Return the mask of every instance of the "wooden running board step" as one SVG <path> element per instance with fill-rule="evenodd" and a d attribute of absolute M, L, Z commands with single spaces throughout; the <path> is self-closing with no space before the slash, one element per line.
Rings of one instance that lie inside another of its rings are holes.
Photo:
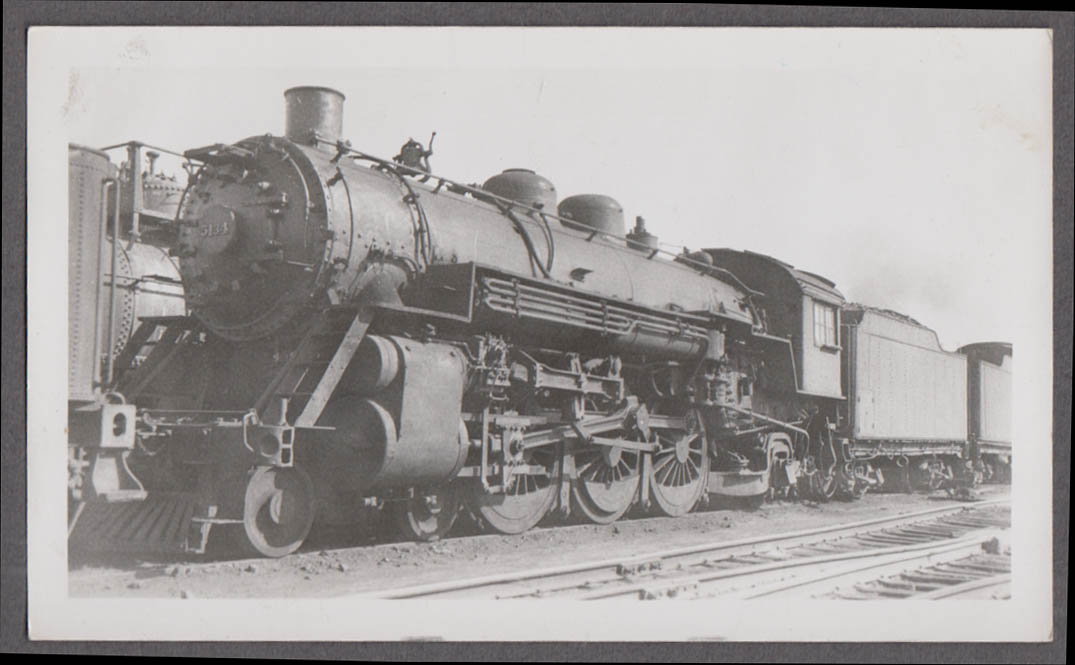
<path fill-rule="evenodd" d="M 85 504 L 69 535 L 69 547 L 78 551 L 97 552 L 179 553 L 186 549 L 197 505 L 197 497 L 192 494 L 170 493 L 152 493 L 143 501 L 132 501 L 117 503 L 95 502 Z"/>

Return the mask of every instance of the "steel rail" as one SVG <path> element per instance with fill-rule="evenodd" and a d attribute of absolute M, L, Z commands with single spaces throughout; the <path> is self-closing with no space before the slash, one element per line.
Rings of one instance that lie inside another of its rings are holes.
<path fill-rule="evenodd" d="M 836 535 L 851 536 L 865 529 L 876 529 L 948 514 L 954 514 L 984 506 L 1009 504 L 1011 499 L 1003 498 L 978 502 L 970 506 L 965 505 L 940 507 L 894 516 L 889 516 L 774 535 L 770 535 L 684 547 L 661 551 L 566 565 L 534 570 L 516 571 L 461 580 L 442 582 L 357 594 L 351 597 L 395 599 L 429 597 L 465 592 L 523 582 L 556 578 L 611 569 L 610 579 L 618 578 L 617 569 L 627 566 L 702 554 L 719 554 L 746 547 L 761 545 L 780 545 L 811 538 Z"/>
<path fill-rule="evenodd" d="M 999 573 L 988 578 L 967 579 L 935 588 L 942 583 L 941 577 L 965 577 L 965 572 L 957 572 L 966 566 L 961 563 L 982 553 L 982 544 L 988 541 L 991 533 L 980 533 L 961 537 L 962 544 L 949 540 L 933 543 L 934 549 L 925 548 L 920 552 L 905 553 L 897 552 L 862 565 L 854 564 L 823 570 L 813 575 L 782 581 L 723 597 L 740 600 L 768 597 L 816 597 L 834 593 L 843 598 L 851 598 L 840 594 L 843 585 L 851 585 L 866 600 L 871 593 L 882 597 L 889 595 L 894 598 L 937 599 L 960 595 L 979 589 L 1002 584 L 1010 580 L 1010 572 Z M 896 585 L 889 593 L 860 589 L 862 583 L 877 583 L 882 587 Z M 943 566 L 956 569 L 952 572 L 935 570 Z M 908 573 L 908 566 L 923 566 Z M 926 586 L 927 590 L 919 591 L 917 586 Z M 903 591 L 900 586 L 912 588 Z M 881 550 L 877 556 L 886 555 Z"/>
<path fill-rule="evenodd" d="M 949 598 L 956 597 L 984 589 L 1011 583 L 1012 578 L 1011 574 L 1000 574 L 981 579 L 969 581 L 964 583 L 938 589 L 934 591 L 916 596 L 917 599 L 924 599 L 928 600 Z"/>
<path fill-rule="evenodd" d="M 849 567 L 838 566 L 834 569 L 824 569 L 814 574 L 728 596 L 738 600 L 756 599 L 790 593 L 801 594 L 804 589 L 822 584 L 833 586 L 838 580 L 852 576 L 860 576 L 867 572 L 878 576 L 878 571 L 896 566 L 903 568 L 918 563 L 929 563 L 934 564 L 962 557 L 981 550 L 981 545 L 986 539 L 983 534 L 974 534 L 955 539 L 948 539 L 916 545 L 857 551 L 841 555 L 825 556 L 790 561 L 784 568 L 817 566 L 829 563 L 852 562 L 865 558 L 871 559 L 863 565 L 854 564 Z M 746 576 L 771 571 L 743 569 L 742 571 L 728 571 Z"/>

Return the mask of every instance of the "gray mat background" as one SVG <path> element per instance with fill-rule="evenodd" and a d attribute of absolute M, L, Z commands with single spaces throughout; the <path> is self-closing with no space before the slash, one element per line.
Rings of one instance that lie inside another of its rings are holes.
<path fill-rule="evenodd" d="M 1073 158 L 1073 14 L 1060 12 L 788 6 L 676 4 L 434 3 L 157 2 L 28 2 L 24 0 L 4 3 L 4 102 L 3 244 L 2 451 L 0 469 L 0 605 L 0 653 L 19 653 L 283 659 L 447 661 L 460 660 L 671 662 L 1006 662 L 1065 662 L 1067 631 L 1067 548 L 1069 521 L 1072 336 Z M 1050 644 L 887 644 L 577 643 L 182 643 L 28 642 L 26 626 L 26 218 L 26 30 L 33 25 L 330 25 L 491 26 L 732 26 L 1052 28 L 1054 53 L 1054 512 L 1054 641 Z"/>

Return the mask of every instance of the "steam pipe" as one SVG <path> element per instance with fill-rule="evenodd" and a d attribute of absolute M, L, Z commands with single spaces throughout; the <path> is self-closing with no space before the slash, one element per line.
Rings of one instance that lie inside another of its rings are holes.
<path fill-rule="evenodd" d="M 118 232 L 120 216 L 119 212 L 120 206 L 120 190 L 118 180 L 115 185 L 117 194 L 116 201 L 113 211 L 111 268 L 108 304 L 108 339 L 107 360 L 105 378 L 105 385 L 111 387 L 113 381 L 115 326 L 115 295 L 117 283 L 117 270 L 119 246 Z"/>
<path fill-rule="evenodd" d="M 809 433 L 804 429 L 788 423 L 758 413 L 752 410 L 742 408 L 730 405 L 722 404 L 717 405 L 717 406 L 744 414 L 756 419 L 773 424 L 791 431 L 801 434 L 807 438 L 808 442 L 810 438 Z"/>
<path fill-rule="evenodd" d="M 108 193 L 110 186 L 117 192 L 116 211 L 118 211 L 119 197 L 119 182 L 117 177 L 106 177 L 101 184 L 101 207 L 98 252 L 97 261 L 97 277 L 94 320 L 94 340 L 93 344 L 94 372 L 94 385 L 98 388 L 102 387 L 100 357 L 101 353 L 100 316 L 100 306 L 104 283 L 103 263 L 104 259 L 104 247 L 107 237 L 108 215 Z M 113 254 L 115 254 L 115 246 L 113 242 Z M 114 277 L 112 286 L 114 294 Z M 109 315 L 111 320 L 112 314 L 111 309 Z M 116 261 L 113 257 L 113 267 Z"/>
<path fill-rule="evenodd" d="M 127 249 L 132 250 L 135 243 L 140 240 L 140 212 L 143 206 L 143 180 L 141 172 L 141 143 L 131 141 L 128 145 L 128 162 L 130 166 L 130 181 L 132 190 L 131 221 L 130 236 Z M 118 237 L 118 225 L 113 226 L 113 242 Z M 117 186 L 117 212 L 119 208 L 120 190 Z"/>

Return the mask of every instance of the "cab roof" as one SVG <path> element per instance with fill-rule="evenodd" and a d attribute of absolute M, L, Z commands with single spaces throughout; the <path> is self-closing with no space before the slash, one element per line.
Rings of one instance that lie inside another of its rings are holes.
<path fill-rule="evenodd" d="M 802 293 L 819 300 L 842 304 L 846 299 L 836 287 L 834 282 L 818 274 L 795 268 L 790 264 L 770 256 L 746 250 L 736 250 L 729 248 L 715 248 L 703 250 L 712 255 L 719 266 L 721 257 L 736 256 L 749 261 L 768 265 L 785 273 L 797 283 Z"/>

